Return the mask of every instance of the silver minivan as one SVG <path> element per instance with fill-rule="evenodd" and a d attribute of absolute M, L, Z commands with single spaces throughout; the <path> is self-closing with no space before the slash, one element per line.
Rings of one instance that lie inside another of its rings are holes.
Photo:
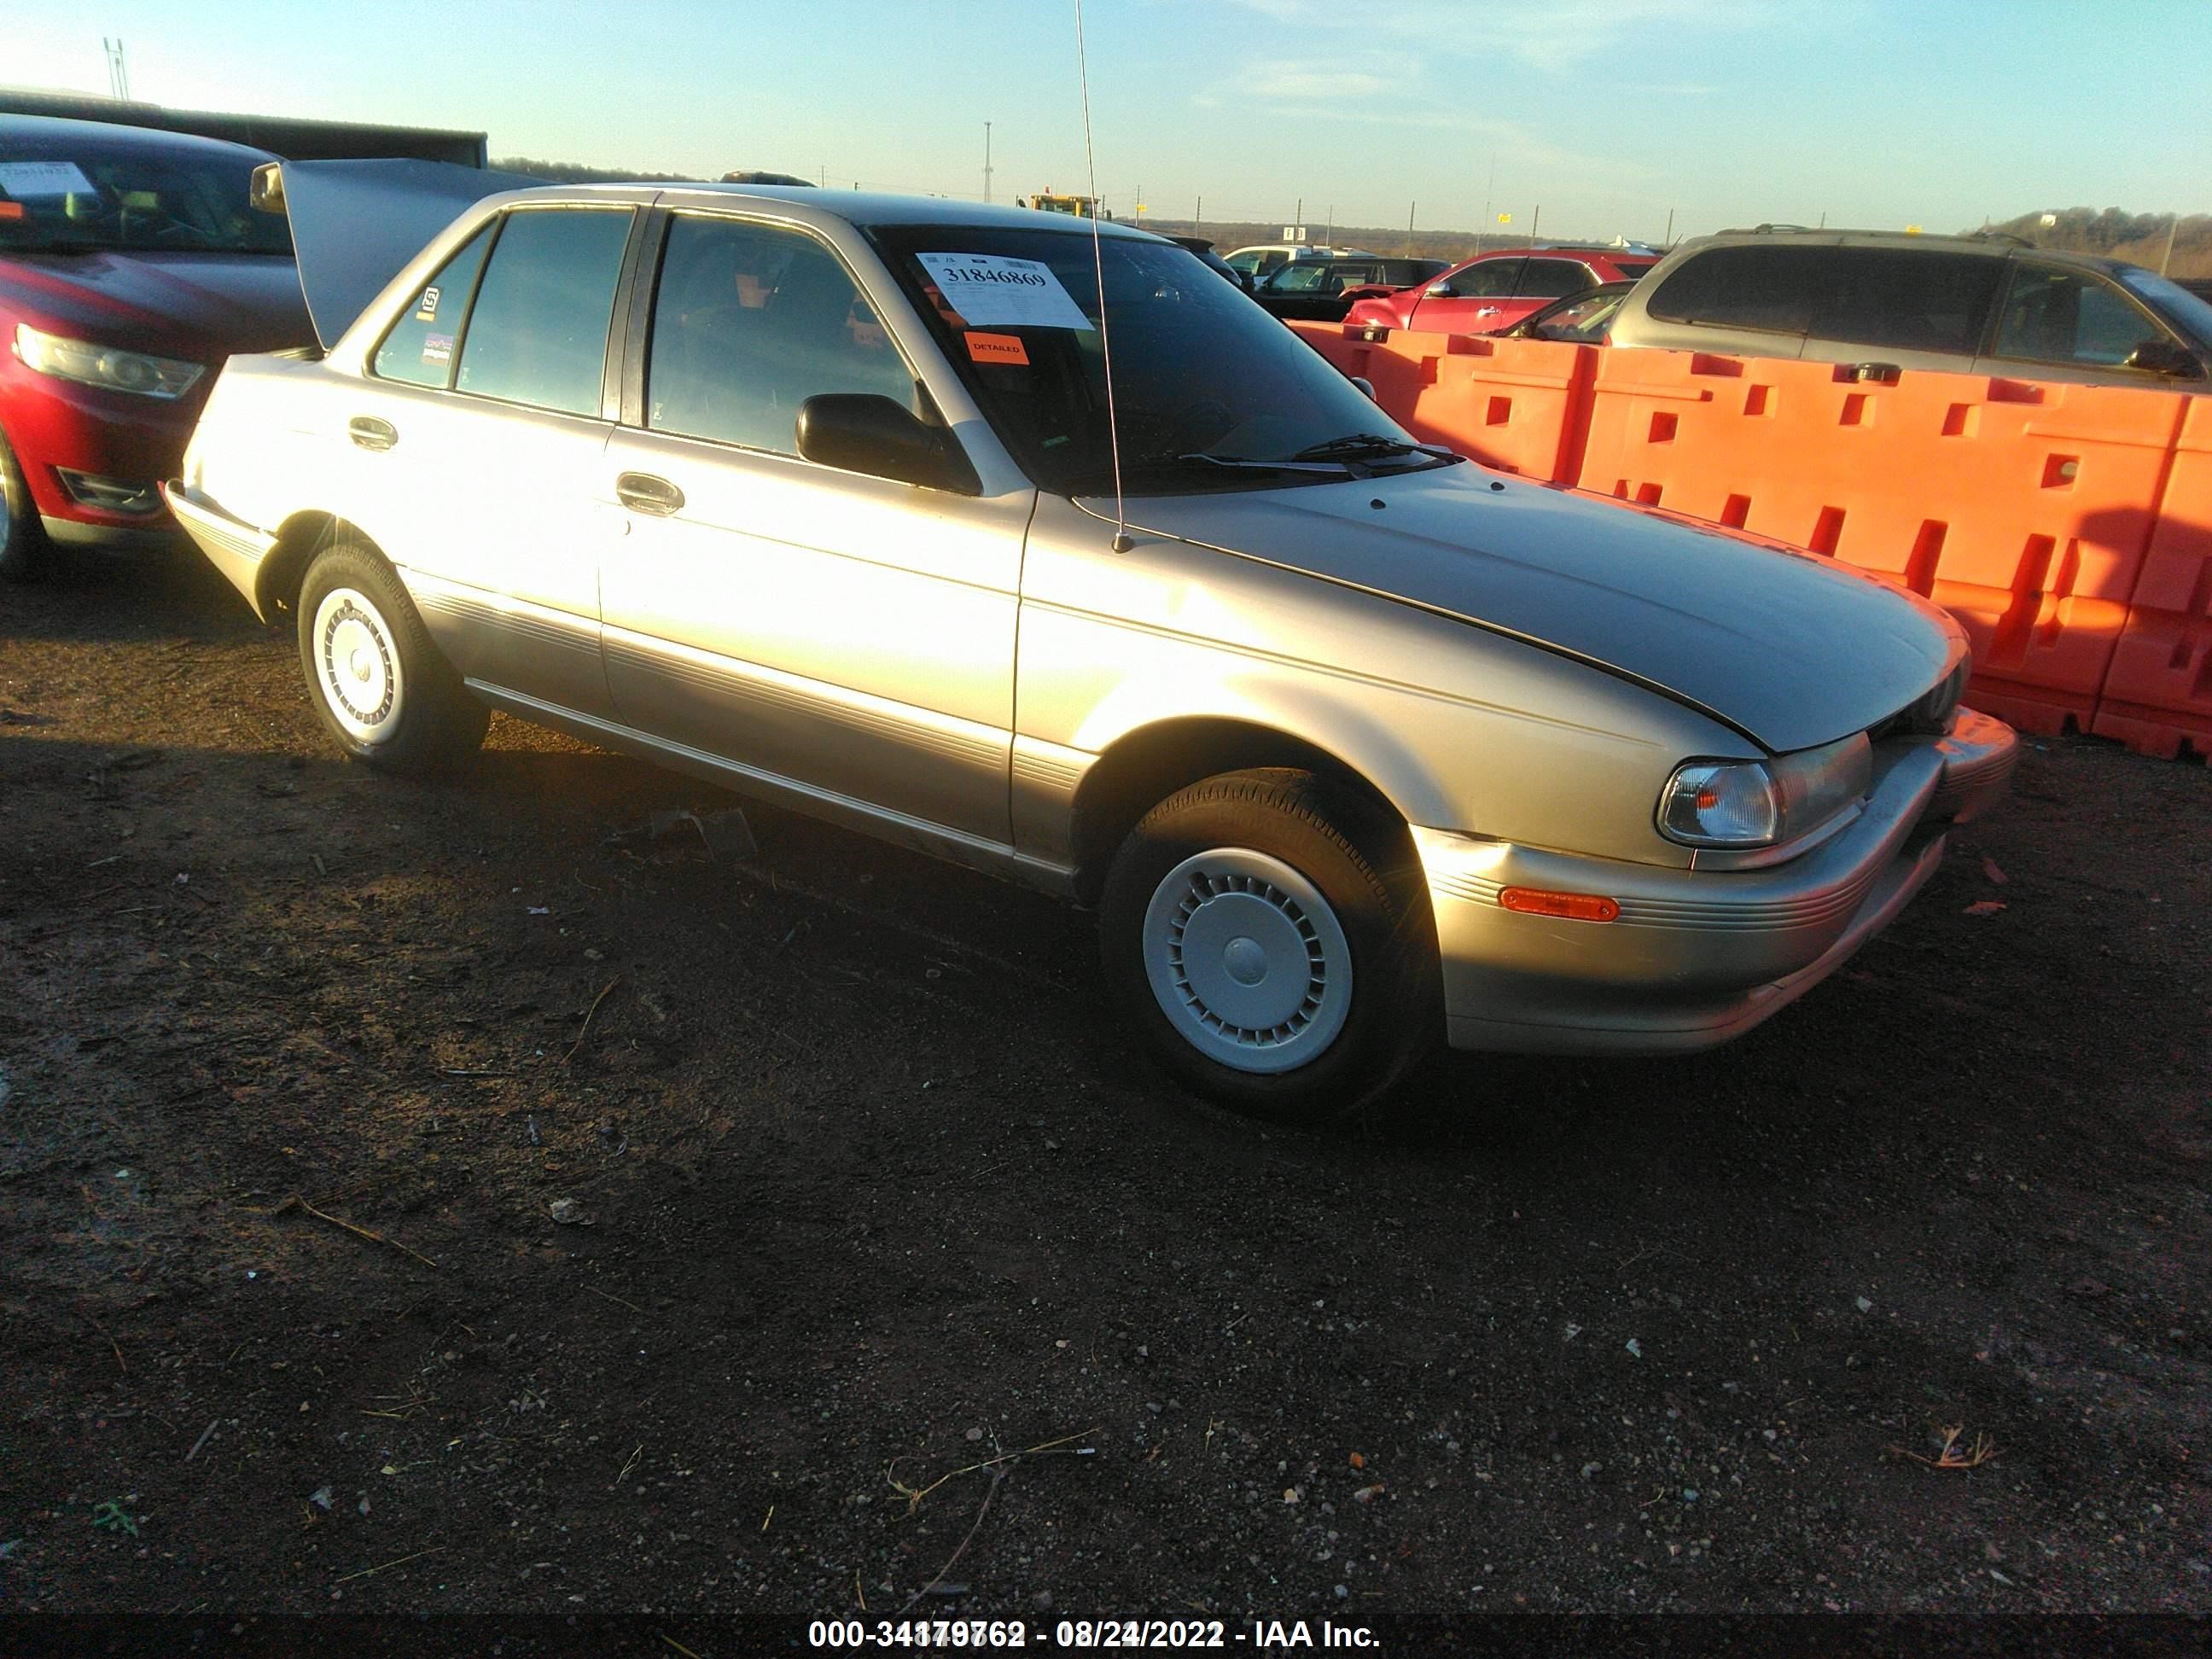
<path fill-rule="evenodd" d="M 1958 237 L 1764 227 L 1696 240 L 1676 247 L 1628 296 L 1609 330 L 1612 345 L 1705 351 L 1732 356 L 1802 359 L 1856 365 L 1870 380 L 1909 368 L 2194 391 L 2212 390 L 2212 305 L 2143 267 L 2081 253 L 2042 250 L 1997 234 Z"/>

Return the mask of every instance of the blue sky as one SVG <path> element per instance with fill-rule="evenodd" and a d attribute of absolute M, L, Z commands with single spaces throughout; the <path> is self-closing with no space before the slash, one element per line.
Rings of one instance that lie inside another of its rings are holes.
<path fill-rule="evenodd" d="M 1301 197 L 1309 223 L 1403 223 L 1471 228 L 1505 210 L 1522 231 L 1540 205 L 1544 234 L 1658 237 L 1672 209 L 1678 236 L 1762 219 L 1951 229 L 2034 209 L 2082 204 L 2144 210 L 2212 210 L 2212 2 L 2195 0 L 1085 0 L 1099 187 L 1125 215 L 1141 188 L 1152 215 L 1288 221 Z M 134 96 L 174 104 L 486 129 L 495 152 L 704 174 L 745 166 L 827 175 L 831 184 L 981 196 L 985 120 L 991 121 L 995 196 L 1081 186 L 1084 167 L 1071 0 L 647 0 L 581 4 L 564 1 L 85 0 L 41 13 L 18 8 L 0 46 L 0 82 L 105 91 L 104 34 L 125 40 Z"/>

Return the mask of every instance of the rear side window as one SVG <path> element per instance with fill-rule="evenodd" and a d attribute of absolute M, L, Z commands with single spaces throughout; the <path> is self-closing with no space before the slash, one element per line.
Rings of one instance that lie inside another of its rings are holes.
<path fill-rule="evenodd" d="M 1996 344 L 1997 356 L 2104 366 L 2119 365 L 2145 342 L 2165 339 L 2164 331 L 2113 286 L 2088 271 L 2023 262 L 2018 266 L 2006 301 Z"/>
<path fill-rule="evenodd" d="M 623 210 L 520 210 L 510 213 L 483 277 L 461 345 L 456 390 L 577 415 L 599 414 L 613 300 L 635 213 Z"/>
<path fill-rule="evenodd" d="M 1595 279 L 1587 266 L 1577 261 L 1531 258 L 1527 261 L 1516 292 L 1522 297 L 1558 298 L 1594 285 Z"/>
<path fill-rule="evenodd" d="M 1647 304 L 1649 314 L 1662 321 L 1703 324 L 1802 334 L 1809 325 L 1818 293 L 1820 259 L 1835 250 L 1824 248 L 1725 245 L 1692 256 L 1662 283 Z"/>
<path fill-rule="evenodd" d="M 2004 265 L 2000 258 L 1889 248 L 1840 247 L 1822 251 L 1809 332 L 1816 338 L 1899 349 L 1969 355 L 1977 350 Z"/>
<path fill-rule="evenodd" d="M 442 266 L 386 335 L 374 358 L 374 372 L 379 378 L 442 389 L 451 384 L 454 346 L 475 282 L 494 231 L 488 224 Z"/>
<path fill-rule="evenodd" d="M 1524 259 L 1517 258 L 1504 258 L 1474 263 L 1449 280 L 1449 293 L 1455 297 L 1509 297 L 1513 294 Z"/>

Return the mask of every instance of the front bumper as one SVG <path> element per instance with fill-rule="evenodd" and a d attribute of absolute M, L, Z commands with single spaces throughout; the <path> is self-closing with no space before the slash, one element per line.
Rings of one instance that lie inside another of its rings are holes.
<path fill-rule="evenodd" d="M 1665 1054 L 1709 1048 L 1750 1030 L 1832 973 L 1899 912 L 1941 863 L 1948 828 L 1982 811 L 2005 789 L 2018 752 L 2017 737 L 2002 722 L 1963 708 L 1943 738 L 1881 745 L 1875 787 L 1856 821 L 1814 849 L 1779 866 L 1735 872 L 1674 868 L 1596 860 L 1419 828 L 1413 831 L 1428 878 L 1440 946 L 1449 1041 L 1455 1048 L 1561 1054 Z M 1509 886 L 1606 896 L 1618 902 L 1619 920 L 1601 924 L 1505 910 L 1498 897 Z"/>

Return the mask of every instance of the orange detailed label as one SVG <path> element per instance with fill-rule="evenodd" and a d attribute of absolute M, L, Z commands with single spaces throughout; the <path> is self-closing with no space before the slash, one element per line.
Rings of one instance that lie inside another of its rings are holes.
<path fill-rule="evenodd" d="M 1024 343 L 1019 337 L 1004 334 L 969 331 L 964 337 L 971 359 L 979 362 L 1027 366 L 1030 362 Z"/>

